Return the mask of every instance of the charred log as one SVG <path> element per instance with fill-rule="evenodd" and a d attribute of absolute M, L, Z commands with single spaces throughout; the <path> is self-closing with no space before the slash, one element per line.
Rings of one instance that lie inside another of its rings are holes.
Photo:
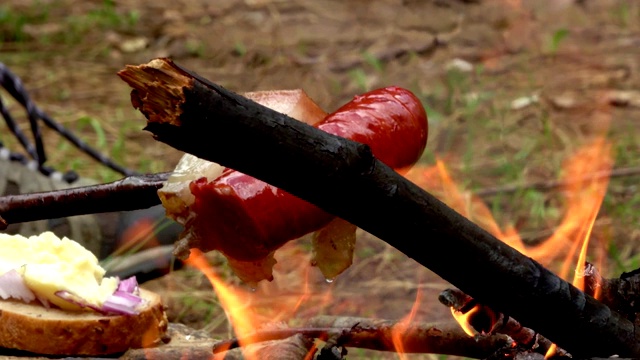
<path fill-rule="evenodd" d="M 353 317 L 317 316 L 308 321 L 307 326 L 327 327 L 337 329 L 345 329 L 335 340 L 336 344 L 340 346 L 363 348 L 380 351 L 399 351 L 393 343 L 393 331 L 399 331 L 402 335 L 402 350 L 406 353 L 426 353 L 454 355 L 476 358 L 486 358 L 500 349 L 512 346 L 513 341 L 510 337 L 503 335 L 488 336 L 479 338 L 468 337 L 455 322 L 427 323 L 406 323 L 401 321 L 381 320 Z"/>
<path fill-rule="evenodd" d="M 457 289 L 445 289 L 439 296 L 439 300 L 442 304 L 451 308 L 463 314 L 469 314 L 467 321 L 475 330 L 481 334 L 504 334 L 510 336 L 515 342 L 518 348 L 530 350 L 545 355 L 554 344 L 534 330 L 521 325 L 516 319 L 500 312 L 494 310 L 490 307 L 479 303 L 470 296 Z M 555 349 L 556 356 L 567 356 L 566 352 L 561 349 Z"/>
<path fill-rule="evenodd" d="M 408 324 L 387 320 L 375 320 L 363 318 L 322 316 L 310 320 L 307 328 L 291 328 L 262 330 L 242 338 L 219 342 L 212 347 L 215 354 L 258 343 L 268 341 L 280 340 L 296 335 L 302 335 L 306 338 L 319 338 L 337 347 L 349 347 L 391 352 L 398 351 L 393 342 L 393 331 L 401 326 L 403 353 L 426 353 L 454 355 L 476 358 L 485 358 L 492 354 L 499 349 L 512 346 L 513 340 L 504 335 L 488 336 L 476 339 L 468 336 L 454 322 L 444 323 L 422 323 Z"/>
<path fill-rule="evenodd" d="M 585 266 L 584 276 L 585 292 L 598 298 L 599 300 L 631 321 L 637 324 L 637 314 L 640 313 L 640 268 L 631 272 L 624 273 L 618 278 L 607 279 L 602 277 L 597 269 L 593 264 L 587 263 Z"/>
<path fill-rule="evenodd" d="M 377 236 L 430 269 L 479 301 L 501 312 L 511 314 L 525 326 L 535 329 L 576 356 L 640 356 L 640 331 L 636 331 L 634 324 L 557 276 L 535 261 L 523 255 L 460 215 L 433 196 L 401 176 L 375 158 L 367 146 L 326 133 L 262 106 L 179 67 L 167 59 L 157 59 L 144 66 L 128 66 L 118 74 L 132 87 L 132 103 L 149 119 L 146 128 L 158 140 L 197 156 L 249 174 L 313 203 Z M 420 239 L 428 239 L 433 245 L 426 248 Z M 456 257 L 456 266 L 451 265 L 451 256 Z"/>

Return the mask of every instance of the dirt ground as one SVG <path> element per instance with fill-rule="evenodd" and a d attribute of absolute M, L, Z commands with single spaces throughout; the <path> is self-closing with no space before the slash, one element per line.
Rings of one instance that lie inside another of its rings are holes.
<path fill-rule="evenodd" d="M 326 110 L 333 110 L 359 93 L 390 84 L 409 88 L 423 100 L 430 116 L 429 142 L 424 164 L 441 157 L 469 189 L 482 189 L 519 181 L 530 182 L 556 179 L 564 158 L 605 129 L 616 144 L 616 167 L 640 166 L 638 134 L 640 129 L 640 4 L 634 1 L 596 0 L 479 0 L 475 1 L 409 0 L 336 1 L 290 0 L 171 0 L 111 2 L 59 0 L 44 2 L 48 7 L 46 20 L 26 24 L 22 41 L 9 41 L 7 35 L 0 45 L 0 59 L 21 77 L 39 105 L 71 128 L 82 115 L 99 119 L 111 145 L 124 136 L 126 153 L 121 158 L 128 166 L 153 171 L 169 171 L 182 154 L 154 141 L 141 129 L 145 120 L 129 105 L 129 88 L 114 74 L 126 65 L 144 63 L 155 57 L 167 57 L 217 83 L 237 92 L 272 89 L 301 88 Z M 301 309 L 287 315 L 302 319 L 319 314 L 400 319 L 409 313 L 418 295 L 422 301 L 415 319 L 425 321 L 450 320 L 450 311 L 435 300 L 447 283 L 403 254 L 370 235 L 361 232 L 353 267 L 329 285 L 308 263 L 308 243 L 303 239 L 282 250 L 274 281 L 245 293 L 255 307 L 268 309 L 261 315 L 271 319 L 274 303 L 294 302 L 310 290 Z M 207 281 L 191 272 L 179 271 L 148 286 L 165 294 L 173 320 L 206 329 L 224 339 L 227 329 Z M 552 229 L 553 214 L 534 224 L 520 197 L 504 197 L 491 203 L 500 222 L 516 223 L 525 233 Z M 618 224 L 612 212 L 596 226 L 612 230 L 635 250 L 640 233 L 628 224 Z M 87 17 L 109 11 L 119 19 L 105 25 L 94 17 L 90 26 L 73 29 L 66 19 Z M 618 203 L 634 198 L 635 177 L 614 185 Z M 8 0 L 12 11 L 37 15 L 36 2 Z M 76 155 L 67 150 L 51 155 L 53 164 Z M 77 169 L 83 176 L 96 176 L 97 164 Z M 437 244 L 416 234 L 416 241 L 424 241 L 425 252 Z M 96 137 L 90 128 L 77 129 L 90 141 Z M 60 148 L 58 137 L 47 136 L 47 145 Z M 510 164 L 520 170 L 505 171 Z"/>

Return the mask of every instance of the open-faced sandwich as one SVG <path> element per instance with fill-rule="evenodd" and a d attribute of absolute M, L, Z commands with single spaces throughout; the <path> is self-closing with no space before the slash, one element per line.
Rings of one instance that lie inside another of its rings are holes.
<path fill-rule="evenodd" d="M 104 276 L 105 271 L 99 264 L 96 256 L 76 242 L 65 238 L 60 239 L 50 231 L 28 238 L 18 235 L 0 234 L 0 347 L 16 349 L 40 354 L 57 355 L 102 355 L 120 353 L 130 349 L 157 345 L 165 336 L 168 323 L 159 295 L 139 288 L 135 277 L 124 279 Z"/>

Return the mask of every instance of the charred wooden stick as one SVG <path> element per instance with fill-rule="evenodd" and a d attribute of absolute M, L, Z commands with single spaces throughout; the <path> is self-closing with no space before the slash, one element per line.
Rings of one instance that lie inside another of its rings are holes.
<path fill-rule="evenodd" d="M 382 351 L 399 351 L 393 341 L 393 330 L 397 331 L 401 334 L 402 350 L 406 353 L 424 353 L 456 355 L 474 358 L 485 358 L 503 348 L 511 346 L 513 342 L 511 338 L 505 335 L 488 336 L 475 339 L 463 332 L 455 322 L 423 323 L 419 322 L 406 324 L 401 321 L 381 320 L 353 317 L 319 316 L 309 320 L 307 325 L 314 327 L 327 327 L 335 329 L 347 329 L 340 333 L 335 342 L 341 346 L 361 348 Z"/>
<path fill-rule="evenodd" d="M 214 355 L 220 353 L 244 346 L 246 346 L 262 342 L 285 339 L 299 334 L 310 339 L 316 338 L 325 340 L 331 335 L 348 329 L 314 328 L 286 328 L 282 329 L 272 329 L 260 331 L 246 336 L 242 338 L 235 338 L 219 342 L 214 345 L 212 350 Z"/>
<path fill-rule="evenodd" d="M 443 304 L 461 313 L 466 314 L 473 310 L 473 312 L 466 321 L 477 331 L 486 334 L 504 334 L 509 336 L 522 348 L 533 350 L 545 355 L 553 343 L 539 334 L 534 330 L 521 325 L 516 319 L 505 314 L 495 311 L 491 308 L 485 305 L 480 304 L 470 296 L 457 289 L 445 289 L 439 296 L 439 301 Z M 557 349 L 556 355 L 564 356 L 568 354 L 562 349 Z"/>
<path fill-rule="evenodd" d="M 179 67 L 167 59 L 156 59 L 145 65 L 127 67 L 118 74 L 134 89 L 131 94 L 132 102 L 148 119 L 146 128 L 157 139 L 178 149 L 251 175 L 300 197 L 356 225 L 382 239 L 484 304 L 518 318 L 523 325 L 535 329 L 576 356 L 640 356 L 640 334 L 632 323 L 592 297 L 585 294 L 538 263 L 515 250 L 453 210 L 436 198 L 398 174 L 373 156 L 368 146 L 329 134 L 269 109 Z M 426 249 L 423 242 L 427 240 L 434 244 Z M 455 267 L 450 263 L 455 256 Z"/>
<path fill-rule="evenodd" d="M 393 328 L 404 325 L 388 320 L 375 320 L 363 318 L 339 318 L 326 316 L 312 319 L 307 328 L 296 328 L 276 329 L 259 331 L 243 338 L 227 340 L 214 345 L 212 353 L 216 354 L 239 347 L 266 341 L 279 340 L 300 334 L 308 338 L 318 338 L 324 340 L 334 338 L 333 342 L 338 346 L 361 348 L 379 351 L 398 351 L 393 342 Z M 456 323 L 439 323 L 425 324 L 419 323 L 407 325 L 402 328 L 402 350 L 406 353 L 426 353 L 456 355 L 474 358 L 484 358 L 492 354 L 499 349 L 510 346 L 513 342 L 507 335 L 488 336 L 476 339 L 470 337 L 460 329 Z"/>
<path fill-rule="evenodd" d="M 242 351 L 238 351 L 237 354 L 242 355 L 241 359 L 265 359 L 300 360 L 313 358 L 315 348 L 312 340 L 302 334 L 296 334 L 286 338 L 265 342 L 257 343 L 247 347 L 243 347 Z M 228 358 L 229 353 L 233 354 L 234 350 L 224 354 L 224 360 Z M 231 358 L 238 358 L 238 355 L 232 355 Z M 213 359 L 220 359 L 223 357 L 215 357 L 214 355 Z"/>
<path fill-rule="evenodd" d="M 607 279 L 602 277 L 597 269 L 593 264 L 587 263 L 585 266 L 584 276 L 585 286 L 585 292 L 598 298 L 602 302 L 628 319 L 633 321 L 637 318 L 637 314 L 640 313 L 640 268 L 628 273 L 624 273 L 618 278 Z"/>
<path fill-rule="evenodd" d="M 70 216 L 96 213 L 142 209 L 161 204 L 156 192 L 168 178 L 169 173 L 159 173 L 146 175 L 132 176 L 107 184 L 94 185 L 46 192 L 4 196 L 0 198 L 0 215 L 4 222 L 0 221 L 0 230 L 5 229 L 8 224 L 46 219 L 58 218 Z"/>

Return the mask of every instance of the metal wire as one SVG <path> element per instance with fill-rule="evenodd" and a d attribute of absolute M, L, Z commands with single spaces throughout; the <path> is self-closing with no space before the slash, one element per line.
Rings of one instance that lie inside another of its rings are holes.
<path fill-rule="evenodd" d="M 18 127 L 16 122 L 0 98 L 0 113 L 11 132 L 18 140 L 35 163 L 34 167 L 42 173 L 48 176 L 57 172 L 50 167 L 43 165 L 47 160 L 38 119 L 42 121 L 45 125 L 58 133 L 70 142 L 77 148 L 102 164 L 117 172 L 126 176 L 136 175 L 136 172 L 120 165 L 87 144 L 40 109 L 31 99 L 20 78 L 9 70 L 6 65 L 0 62 L 0 85 L 19 103 L 25 108 L 35 146 L 29 139 L 22 130 Z M 75 177 L 70 175 L 63 175 L 63 178 L 73 179 L 77 178 L 77 173 Z M 10 157 L 18 158 L 18 153 L 11 153 Z M 24 161 L 26 165 L 31 163 L 25 157 Z M 1 143 L 0 150 L 6 150 Z M 73 172 L 68 172 L 64 174 L 76 174 Z"/>

